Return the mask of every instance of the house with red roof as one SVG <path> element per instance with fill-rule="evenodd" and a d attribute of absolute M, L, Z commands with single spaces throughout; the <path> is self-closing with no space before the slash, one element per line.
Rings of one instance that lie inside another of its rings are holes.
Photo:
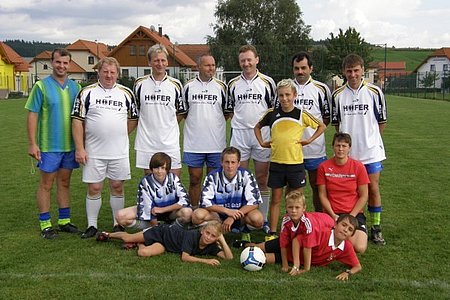
<path fill-rule="evenodd" d="M 28 92 L 28 80 L 29 64 L 16 52 L 9 46 L 5 42 L 0 42 L 0 98 L 6 99 L 9 95 L 9 93 L 14 92 L 21 93 L 26 96 Z"/>
<path fill-rule="evenodd" d="M 427 57 L 413 72 L 417 72 L 417 86 L 422 88 L 421 79 L 431 73 L 436 74 L 437 79 L 433 87 L 436 88 L 441 88 L 442 82 L 442 78 L 450 77 L 450 47 L 444 47 L 436 50 Z"/>

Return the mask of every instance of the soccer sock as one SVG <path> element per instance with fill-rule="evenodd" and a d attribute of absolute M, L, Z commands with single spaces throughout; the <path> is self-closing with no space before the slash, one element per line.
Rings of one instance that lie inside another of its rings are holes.
<path fill-rule="evenodd" d="M 45 213 L 40 213 L 39 215 L 40 229 L 43 230 L 47 228 L 52 227 L 51 220 L 50 212 L 43 212 Z"/>
<path fill-rule="evenodd" d="M 368 206 L 368 208 L 370 219 L 372 226 L 377 225 L 379 226 L 381 222 L 381 217 L 382 207 L 380 206 L 376 207 L 370 206 Z"/>
<path fill-rule="evenodd" d="M 110 204 L 112 211 L 113 217 L 113 221 L 114 225 L 117 225 L 118 223 L 116 220 L 115 216 L 118 210 L 125 208 L 124 207 L 124 197 L 123 195 L 117 196 L 111 195 L 110 198 Z"/>
<path fill-rule="evenodd" d="M 67 208 L 59 208 L 59 212 L 58 225 L 65 225 L 69 223 L 70 223 L 70 207 L 65 207 Z"/>
<path fill-rule="evenodd" d="M 270 201 L 270 191 L 261 191 L 261 195 L 263 203 L 259 205 L 259 209 L 261 212 L 263 216 L 264 220 L 264 222 L 267 222 L 268 218 L 269 207 Z"/>
<path fill-rule="evenodd" d="M 92 197 L 88 195 L 86 197 L 86 210 L 88 225 L 88 227 L 93 226 L 96 228 L 98 228 L 97 222 L 98 218 L 98 214 L 99 214 L 102 203 L 101 195 L 99 195 Z"/>

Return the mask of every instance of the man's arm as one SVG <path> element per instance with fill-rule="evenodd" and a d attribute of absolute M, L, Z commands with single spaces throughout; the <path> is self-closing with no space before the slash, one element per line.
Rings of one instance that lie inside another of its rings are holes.
<path fill-rule="evenodd" d="M 85 150 L 84 143 L 84 122 L 80 120 L 72 118 L 72 133 L 75 145 L 75 157 L 77 162 L 83 164 L 83 165 L 87 162 L 88 158 L 88 154 Z"/>
<path fill-rule="evenodd" d="M 216 259 L 208 259 L 196 257 L 189 254 L 185 252 L 182 252 L 181 259 L 183 262 L 202 263 L 207 264 L 212 266 L 216 266 L 220 265 L 220 261 Z"/>
<path fill-rule="evenodd" d="M 338 216 L 339 215 L 335 214 L 331 206 L 331 204 L 327 196 L 326 186 L 324 185 L 318 185 L 319 198 L 322 205 L 324 211 L 328 214 L 335 220 L 337 220 Z"/>
<path fill-rule="evenodd" d="M 368 200 L 368 184 L 361 184 L 363 185 L 358 185 L 358 199 L 355 205 L 350 213 L 351 215 L 356 217 L 356 215 L 364 209 L 366 204 Z"/>
<path fill-rule="evenodd" d="M 128 133 L 129 134 L 137 127 L 138 121 L 137 119 L 128 119 L 127 123 L 127 127 Z"/>
<path fill-rule="evenodd" d="M 223 250 L 218 253 L 217 252 L 217 256 L 227 260 L 229 260 L 233 259 L 233 255 L 231 250 L 226 241 L 223 235 L 223 234 L 219 237 L 218 242 L 222 249 Z"/>
<path fill-rule="evenodd" d="M 27 120 L 28 145 L 29 144 L 28 154 L 35 159 L 39 161 L 40 161 L 41 157 L 40 149 L 39 148 L 36 142 L 36 133 L 39 114 L 34 112 L 30 111 L 28 113 Z"/>
<path fill-rule="evenodd" d="M 359 264 L 349 269 L 344 272 L 343 272 L 336 276 L 336 279 L 339 280 L 345 281 L 349 280 L 349 278 L 350 276 L 359 272 L 363 269 L 362 268 L 361 264 Z"/>
<path fill-rule="evenodd" d="M 261 147 L 266 148 L 271 148 L 270 141 L 264 141 L 262 136 L 261 129 L 261 125 L 258 123 L 257 123 L 254 128 L 254 131 L 256 138 L 261 146 Z"/>

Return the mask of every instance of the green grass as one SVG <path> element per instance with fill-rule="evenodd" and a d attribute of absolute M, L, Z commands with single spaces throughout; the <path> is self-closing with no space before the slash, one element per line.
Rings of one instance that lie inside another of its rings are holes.
<path fill-rule="evenodd" d="M 388 48 L 387 51 L 387 62 L 393 62 L 406 61 L 406 71 L 412 71 L 428 57 L 434 50 L 430 49 L 401 49 L 403 48 L 398 49 Z M 377 47 L 372 50 L 371 54 L 374 61 L 383 61 L 384 63 L 385 57 L 385 53 L 384 48 Z"/>
<path fill-rule="evenodd" d="M 388 156 L 381 178 L 381 188 L 384 207 L 382 222 L 387 243 L 386 247 L 376 247 L 370 244 L 366 253 L 360 257 L 363 270 L 348 282 L 338 282 L 334 278 L 344 267 L 336 263 L 328 267 L 316 267 L 303 276 L 292 278 L 281 272 L 280 266 L 266 266 L 261 272 L 253 273 L 243 271 L 238 264 L 238 251 L 234 251 L 236 258 L 215 268 L 206 265 L 182 263 L 177 255 L 168 254 L 153 258 L 138 258 L 134 251 L 121 251 L 118 243 L 98 243 L 94 240 L 83 240 L 67 234 L 60 234 L 59 240 L 47 241 L 39 237 L 35 192 L 39 176 L 31 172 L 31 162 L 27 154 L 24 100 L 0 101 L 0 127 L 1 203 L 0 234 L 1 238 L 0 273 L 0 299 L 99 299 L 110 298 L 159 299 L 163 298 L 184 299 L 230 299 L 243 298 L 268 299 L 288 299 L 296 297 L 316 299 L 406 299 L 450 299 L 450 249 L 449 245 L 450 207 L 450 160 L 448 120 L 450 113 L 450 103 L 446 102 L 388 96 L 389 121 L 384 136 Z M 77 169 L 72 180 L 72 193 L 73 221 L 83 229 L 85 225 L 85 186 L 81 181 L 81 173 Z M 126 183 L 126 205 L 133 205 L 137 183 L 143 172 L 132 168 L 132 179 Z M 100 228 L 111 229 L 111 215 L 106 192 L 99 222 Z M 334 130 L 330 128 L 326 131 L 328 143 Z M 182 180 L 188 186 L 187 173 L 184 169 Z M 52 217 L 58 215 L 52 201 Z M 131 150 L 133 166 L 135 154 Z"/>

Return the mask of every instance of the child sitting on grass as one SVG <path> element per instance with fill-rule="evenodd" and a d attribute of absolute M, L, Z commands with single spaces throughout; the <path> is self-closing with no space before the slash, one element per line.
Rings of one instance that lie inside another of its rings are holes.
<path fill-rule="evenodd" d="M 222 224 L 217 221 L 210 221 L 200 229 L 192 230 L 186 230 L 177 223 L 171 224 L 163 224 L 158 226 L 152 227 L 140 232 L 131 234 L 124 232 L 102 232 L 97 235 L 97 241 L 107 241 L 110 239 L 116 239 L 121 240 L 126 243 L 133 243 L 137 245 L 138 249 L 137 254 L 140 256 L 150 257 L 159 255 L 168 252 L 181 254 L 181 260 L 184 262 L 195 262 L 204 263 L 212 266 L 216 266 L 220 265 L 220 261 L 216 259 L 208 259 L 196 257 L 197 256 L 216 256 L 228 260 L 232 259 L 233 255 L 222 234 Z"/>

